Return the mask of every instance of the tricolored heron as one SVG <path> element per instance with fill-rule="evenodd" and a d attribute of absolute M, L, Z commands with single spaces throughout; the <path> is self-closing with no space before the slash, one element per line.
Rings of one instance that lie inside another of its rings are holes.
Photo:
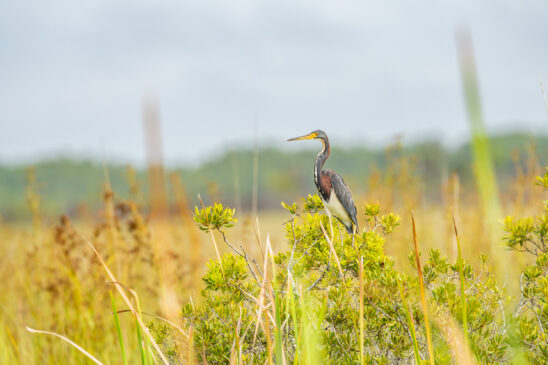
<path fill-rule="evenodd" d="M 321 141 L 323 145 L 323 149 L 316 157 L 314 165 L 314 181 L 329 216 L 333 214 L 345 227 L 349 234 L 357 231 L 358 227 L 356 216 L 357 212 L 350 190 L 340 175 L 331 169 L 321 170 L 330 153 L 330 149 L 329 140 L 325 132 L 317 130 L 303 136 L 289 139 L 287 141 L 292 141 L 310 139 L 317 139 Z"/>

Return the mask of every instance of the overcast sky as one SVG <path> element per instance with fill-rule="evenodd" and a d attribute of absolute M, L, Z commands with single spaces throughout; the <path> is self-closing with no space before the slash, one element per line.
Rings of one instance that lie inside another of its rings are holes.
<path fill-rule="evenodd" d="M 538 83 L 541 76 L 548 87 L 548 0 L 519 1 L 354 1 L 163 1 L 2 1 L 0 7 L 0 161 L 26 160 L 62 152 L 101 158 L 104 150 L 108 156 L 139 163 L 145 159 L 141 107 L 144 95 L 154 95 L 160 107 L 166 157 L 171 163 L 205 157 L 230 145 L 252 143 L 256 119 L 260 143 L 279 141 L 319 128 L 328 132 L 333 143 L 383 142 L 401 133 L 408 140 L 429 134 L 449 143 L 467 135 L 468 126 L 464 109 L 455 43 L 455 30 L 465 25 L 470 30 L 475 47 L 485 119 L 491 130 L 521 126 L 529 133 L 547 131 L 548 121 Z"/>

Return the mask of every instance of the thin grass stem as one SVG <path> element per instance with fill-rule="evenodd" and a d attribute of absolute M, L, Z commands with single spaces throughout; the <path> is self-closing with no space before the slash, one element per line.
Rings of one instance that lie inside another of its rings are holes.
<path fill-rule="evenodd" d="M 103 365 L 103 363 L 101 362 L 87 351 L 77 344 L 71 340 L 66 337 L 56 333 L 55 332 L 45 331 L 33 329 L 27 326 L 26 330 L 32 333 L 43 334 L 51 335 L 62 339 L 63 340 L 67 342 L 78 350 L 86 356 L 95 363 L 99 365 Z"/>
<path fill-rule="evenodd" d="M 462 255 L 461 246 L 455 219 L 452 214 L 452 220 L 457 244 L 458 252 L 458 263 L 460 281 L 461 299 L 461 304 L 463 327 L 463 333 L 466 347 L 470 346 L 469 345 L 468 333 L 467 314 L 467 306 L 465 290 L 465 286 L 464 265 Z"/>
<path fill-rule="evenodd" d="M 119 319 L 115 302 L 114 298 L 111 291 L 109 293 L 113 309 L 118 338 L 122 355 L 123 365 L 127 365 L 127 358 L 126 358 L 124 342 L 121 330 Z"/>
<path fill-rule="evenodd" d="M 154 340 L 148 328 L 143 321 L 139 313 L 134 307 L 130 300 L 118 284 L 116 287 L 118 291 L 135 317 L 143 331 L 151 341 L 152 344 L 155 349 L 160 357 L 162 361 L 165 365 L 169 365 L 169 362 L 161 350 L 158 344 Z M 104 268 L 111 281 L 118 282 L 118 281 L 106 264 L 99 253 L 96 249 L 92 243 L 86 240 L 87 244 L 90 246 Z"/>
<path fill-rule="evenodd" d="M 413 236 L 416 264 L 419 278 L 420 290 L 420 295 L 423 311 L 425 322 L 425 326 L 429 356 L 429 360 L 431 365 L 435 364 L 433 344 L 432 343 L 432 338 L 429 320 L 428 315 L 428 311 L 425 291 L 423 274 L 420 261 L 420 256 L 418 246 L 416 229 L 415 220 L 413 211 L 411 215 L 412 219 Z"/>
<path fill-rule="evenodd" d="M 412 314 L 412 309 L 410 304 L 405 297 L 400 281 L 398 279 L 398 287 L 403 306 L 405 311 L 406 317 L 408 321 L 413 347 L 414 355 L 416 364 L 419 365 L 421 364 L 421 360 L 418 342 L 416 335 L 416 331 L 414 322 Z"/>
<path fill-rule="evenodd" d="M 360 287 L 359 290 L 360 294 L 359 303 L 359 336 L 360 346 L 360 364 L 365 365 L 364 350 L 364 280 L 363 259 L 363 255 L 358 262 L 359 266 L 359 283 Z"/>

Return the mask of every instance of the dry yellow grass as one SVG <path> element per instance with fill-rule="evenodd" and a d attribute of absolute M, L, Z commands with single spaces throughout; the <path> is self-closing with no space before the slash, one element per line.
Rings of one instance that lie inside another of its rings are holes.
<path fill-rule="evenodd" d="M 135 203 L 119 201 L 107 186 L 104 198 L 105 210 L 100 218 L 74 221 L 62 216 L 54 225 L 45 225 L 53 218 L 41 219 L 32 189 L 28 192 L 30 206 L 34 217 L 33 224 L 10 224 L 0 222 L 0 277 L 3 289 L 0 293 L 0 348 L 6 349 L 0 356 L 0 363 L 81 363 L 82 355 L 65 343 L 49 336 L 32 335 L 25 330 L 26 326 L 65 335 L 97 358 L 115 363 L 120 361 L 120 351 L 109 296 L 116 289 L 85 240 L 92 242 L 120 283 L 138 293 L 144 321 L 155 319 L 148 314 L 161 315 L 177 324 L 177 311 L 183 303 L 199 301 L 200 279 L 207 260 L 217 257 L 209 236 L 198 230 L 191 218 L 191 212 L 184 209 L 187 205 L 182 183 L 172 176 L 172 182 L 178 195 L 178 213 L 157 217 L 150 221 L 140 213 Z M 422 253 L 435 247 L 455 260 L 457 253 L 451 216 L 452 208 L 458 225 L 463 258 L 472 262 L 479 261 L 479 254 L 491 252 L 483 214 L 474 191 L 462 191 L 455 176 L 447 180 L 443 201 L 436 205 L 427 205 L 420 202 L 420 180 L 410 168 L 398 168 L 389 181 L 384 174 L 373 175 L 367 195 L 355 198 L 359 212 L 367 202 L 380 202 L 383 212 L 394 212 L 402 217 L 402 224 L 387 242 L 386 252 L 395 258 L 396 265 L 402 270 L 412 270 L 407 257 L 412 248 L 411 208 L 415 213 L 416 227 Z M 261 263 L 265 254 L 256 242 L 265 242 L 268 234 L 274 253 L 285 247 L 284 223 L 289 217 L 283 212 L 262 212 L 257 220 L 237 212 L 238 225 L 227 234 L 230 241 L 242 246 Z M 542 172 L 533 162 L 526 175 L 519 168 L 513 190 L 501 201 L 505 213 L 532 214 L 538 209 L 540 197 L 532 185 L 532 175 Z M 140 361 L 134 321 L 128 312 L 121 312 L 120 317 L 129 363 Z M 523 256 L 505 251 L 501 246 L 495 248 L 496 256 L 491 259 L 492 263 L 509 260 L 524 265 Z M 188 348 L 188 339 L 173 329 L 173 335 L 180 352 L 195 356 Z M 117 296 L 116 305 L 120 311 L 129 307 Z M 225 244 L 219 244 L 220 255 L 229 251 Z M 222 236 L 215 236 L 216 242 L 223 242 Z M 401 166 L 408 166 L 409 161 L 400 161 Z"/>

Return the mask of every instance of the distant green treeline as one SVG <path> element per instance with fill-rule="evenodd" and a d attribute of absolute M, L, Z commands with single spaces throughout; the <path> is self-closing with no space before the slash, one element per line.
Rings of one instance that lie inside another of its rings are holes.
<path fill-rule="evenodd" d="M 454 148 L 447 148 L 435 141 L 425 141 L 401 147 L 395 146 L 373 149 L 367 147 L 333 148 L 326 166 L 339 172 L 356 195 L 365 192 L 369 175 L 374 169 L 382 171 L 390 166 L 392 161 L 406 157 L 413 162 L 415 176 L 423 186 L 421 199 L 435 200 L 440 198 L 442 180 L 454 173 L 458 174 L 463 188 L 473 187 L 470 145 L 466 143 Z M 67 158 L 60 158 L 36 163 L 32 166 L 36 179 L 35 187 L 40 196 L 40 213 L 49 217 L 65 213 L 74 215 L 83 210 L 93 213 L 101 208 L 104 182 L 104 169 L 100 162 L 92 161 L 78 161 Z M 194 168 L 182 167 L 171 169 L 166 173 L 176 172 L 181 176 L 191 205 L 197 204 L 197 194 L 200 193 L 206 203 L 219 200 L 231 206 L 247 210 L 251 209 L 253 170 L 253 149 L 230 150 Z M 315 191 L 312 166 L 317 149 L 294 152 L 283 151 L 278 148 L 262 148 L 259 152 L 258 187 L 258 209 L 278 209 L 282 200 L 288 202 Z M 492 153 L 501 190 L 505 191 L 515 175 L 517 158 L 524 167 L 532 152 L 542 166 L 547 163 L 548 137 L 519 134 L 505 134 L 491 137 Z M 25 220 L 30 218 L 26 194 L 28 164 L 13 166 L 0 166 L 0 213 L 3 220 Z M 108 171 L 113 190 L 121 198 L 129 198 L 127 165 L 108 165 Z M 145 169 L 136 170 L 136 178 L 142 190 L 141 203 L 147 204 L 147 178 Z M 169 179 L 165 179 L 168 192 L 172 195 Z"/>

